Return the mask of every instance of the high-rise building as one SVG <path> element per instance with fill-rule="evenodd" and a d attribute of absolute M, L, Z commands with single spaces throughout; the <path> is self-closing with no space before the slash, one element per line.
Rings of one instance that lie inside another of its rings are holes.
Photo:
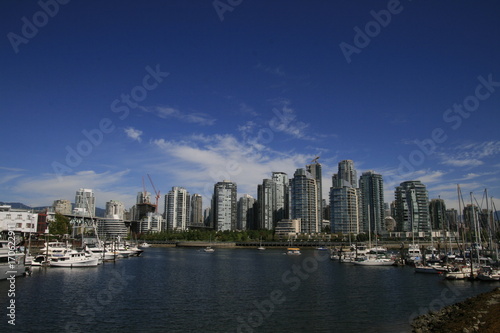
<path fill-rule="evenodd" d="M 306 171 L 309 172 L 316 182 L 316 187 L 317 193 L 316 195 L 317 199 L 317 203 L 318 215 L 320 224 L 321 224 L 323 213 L 323 209 L 322 186 L 322 168 L 321 164 L 317 162 L 317 158 L 316 157 L 315 162 L 315 163 L 307 165 L 306 166 Z"/>
<path fill-rule="evenodd" d="M 188 192 L 185 188 L 181 187 L 173 187 L 165 196 L 165 213 L 164 213 L 168 230 L 186 230 L 188 225 L 190 214 L 189 215 L 190 201 L 190 197 Z"/>
<path fill-rule="evenodd" d="M 258 229 L 265 229 L 270 230 L 274 229 L 274 217 L 276 209 L 276 183 L 271 179 L 264 179 L 262 184 L 258 185 L 257 193 L 258 195 L 257 199 L 258 205 Z"/>
<path fill-rule="evenodd" d="M 404 181 L 395 190 L 395 218 L 397 225 L 397 231 L 410 232 L 429 232 L 431 228 L 429 214 L 428 193 L 426 189 L 426 186 L 419 181 Z"/>
<path fill-rule="evenodd" d="M 75 212 L 78 214 L 95 216 L 95 198 L 94 193 L 92 189 L 87 189 L 81 188 L 76 192 L 75 201 Z"/>
<path fill-rule="evenodd" d="M 354 167 L 354 162 L 351 160 L 342 160 L 338 165 L 337 184 L 333 183 L 332 187 L 342 187 L 346 186 L 356 188 L 358 187 L 357 180 L 357 173 Z"/>
<path fill-rule="evenodd" d="M 236 229 L 237 215 L 237 187 L 236 183 L 225 180 L 214 185 L 214 193 L 212 199 L 212 207 L 211 214 L 213 223 L 212 224 L 214 229 L 218 231 L 234 230 Z"/>
<path fill-rule="evenodd" d="M 53 203 L 53 208 L 54 212 L 61 213 L 59 214 L 67 215 L 72 213 L 72 206 L 70 201 L 68 200 L 61 199 L 59 200 L 55 200 Z"/>
<path fill-rule="evenodd" d="M 140 191 L 142 192 L 138 192 L 137 197 L 136 204 L 138 204 L 151 203 L 151 193 L 149 192 L 144 192 Z"/>
<path fill-rule="evenodd" d="M 348 234 L 352 233 L 357 234 L 360 232 L 360 221 L 359 213 L 360 209 L 359 198 L 359 190 L 356 188 L 346 186 L 342 187 L 332 187 L 330 191 L 330 211 L 331 213 L 330 226 L 332 233 L 339 233 Z"/>
<path fill-rule="evenodd" d="M 289 182 L 287 174 L 283 172 L 272 172 L 272 179 L 276 185 L 276 201 L 274 221 L 274 227 L 276 226 L 277 222 L 283 219 L 288 219 L 289 215 Z"/>
<path fill-rule="evenodd" d="M 446 230 L 450 231 L 451 230 L 456 230 L 458 222 L 458 212 L 456 209 L 452 208 L 446 210 L 446 218 L 447 218 L 445 226 L 446 226 Z"/>
<path fill-rule="evenodd" d="M 290 195 L 291 219 L 301 219 L 300 228 L 300 232 L 305 233 L 315 233 L 320 231 L 319 227 L 321 217 L 318 213 L 317 186 L 315 178 L 303 168 L 298 168 L 294 174 L 294 177 L 290 181 Z"/>
<path fill-rule="evenodd" d="M 432 199 L 429 204 L 429 211 L 432 230 L 445 230 L 447 227 L 446 218 L 447 220 L 446 210 L 446 206 L 444 200 L 440 199 Z"/>
<path fill-rule="evenodd" d="M 125 209 L 123 203 L 119 201 L 112 200 L 106 203 L 106 213 L 105 217 L 108 218 L 119 219 L 123 220 L 124 218 L 124 213 Z"/>
<path fill-rule="evenodd" d="M 383 180 L 381 175 L 376 173 L 373 171 L 367 171 L 362 174 L 359 181 L 361 210 L 362 209 L 360 230 L 366 233 L 370 231 L 373 233 L 380 234 L 381 232 L 386 230 L 385 225 L 385 210 L 383 186 Z"/>
<path fill-rule="evenodd" d="M 237 220 L 237 230 L 243 230 L 258 229 L 254 225 L 255 218 L 254 211 L 255 198 L 245 193 L 238 201 L 237 212 L 238 213 Z"/>
<path fill-rule="evenodd" d="M 191 225 L 198 226 L 202 226 L 204 223 L 203 211 L 202 202 L 202 196 L 196 193 L 191 196 L 190 218 L 190 221 Z"/>
<path fill-rule="evenodd" d="M 354 168 L 354 164 L 352 160 L 344 160 L 338 163 L 338 173 L 332 176 L 332 186 L 330 190 L 330 228 L 333 233 L 354 233 L 356 234 L 360 232 L 360 226 L 362 210 L 361 209 L 359 189 L 357 187 L 357 173 Z"/>

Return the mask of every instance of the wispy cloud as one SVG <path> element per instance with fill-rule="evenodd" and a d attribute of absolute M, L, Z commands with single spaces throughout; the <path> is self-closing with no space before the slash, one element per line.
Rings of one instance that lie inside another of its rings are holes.
<path fill-rule="evenodd" d="M 127 136 L 133 140 L 140 142 L 142 141 L 141 136 L 143 133 L 141 130 L 135 129 L 132 127 L 127 127 L 129 128 L 125 128 L 124 131 L 127 135 Z"/>
<path fill-rule="evenodd" d="M 73 201 L 77 189 L 82 188 L 92 188 L 95 192 L 98 207 L 105 207 L 105 202 L 112 199 L 123 201 L 126 205 L 130 205 L 134 203 L 136 189 L 125 188 L 121 185 L 125 182 L 125 176 L 129 174 L 129 170 L 125 170 L 117 172 L 105 172 L 99 173 L 92 170 L 87 170 L 74 173 L 75 174 L 62 176 L 62 181 L 59 181 L 54 174 L 45 174 L 38 177 L 26 177 L 18 180 L 13 192 L 17 194 L 16 199 L 24 203 L 35 206 L 40 205 L 50 205 L 55 199 L 66 199 Z"/>
<path fill-rule="evenodd" d="M 159 117 L 163 119 L 174 118 L 185 122 L 198 124 L 204 126 L 210 126 L 215 124 L 216 119 L 204 113 L 189 113 L 183 112 L 178 109 L 170 107 L 162 106 L 157 106 L 147 107 L 141 106 L 140 108 L 145 112 L 152 113 Z"/>
<path fill-rule="evenodd" d="M 255 147 L 239 140 L 231 135 L 219 135 L 203 136 L 197 135 L 182 141 L 171 141 L 159 138 L 150 142 L 168 156 L 170 168 L 169 172 L 175 173 L 175 178 L 182 184 L 203 195 L 205 203 L 209 200 L 213 191 L 213 184 L 224 179 L 236 181 L 239 194 L 247 193 L 255 195 L 257 184 L 261 183 L 263 178 L 270 178 L 272 171 L 283 171 L 292 176 L 296 168 L 304 166 L 306 161 L 311 160 L 311 156 L 290 152 L 277 152 L 270 149 L 259 150 Z"/>
<path fill-rule="evenodd" d="M 477 167 L 485 164 L 484 159 L 500 154 L 500 141 L 485 141 L 487 142 L 475 143 L 469 143 L 460 145 L 447 152 L 440 152 L 437 154 L 441 161 L 440 163 L 444 165 L 448 165 L 456 167 Z"/>

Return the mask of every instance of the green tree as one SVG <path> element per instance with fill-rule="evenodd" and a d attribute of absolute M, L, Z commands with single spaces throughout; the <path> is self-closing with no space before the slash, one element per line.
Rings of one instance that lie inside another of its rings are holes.
<path fill-rule="evenodd" d="M 51 222 L 49 225 L 49 233 L 55 235 L 61 235 L 70 234 L 71 227 L 70 225 L 69 218 L 59 213 L 55 213 L 55 221 Z"/>

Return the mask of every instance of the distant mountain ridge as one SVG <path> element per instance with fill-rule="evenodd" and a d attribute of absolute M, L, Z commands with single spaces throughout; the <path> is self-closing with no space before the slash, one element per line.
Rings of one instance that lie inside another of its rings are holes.
<path fill-rule="evenodd" d="M 12 207 L 14 209 L 33 210 L 37 212 L 41 212 L 53 206 L 44 206 L 34 207 L 28 206 L 22 203 L 16 202 L 0 202 L 0 205 L 8 205 Z M 96 217 L 104 217 L 105 215 L 106 210 L 101 208 L 96 207 L 95 210 Z M 74 206 L 74 204 L 72 204 L 72 209 Z"/>

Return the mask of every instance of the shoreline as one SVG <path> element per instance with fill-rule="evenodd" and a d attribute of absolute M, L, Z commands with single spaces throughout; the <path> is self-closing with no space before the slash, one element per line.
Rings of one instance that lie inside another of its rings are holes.
<path fill-rule="evenodd" d="M 490 333 L 500 332 L 500 287 L 497 287 L 489 292 L 483 293 L 460 302 L 445 307 L 437 311 L 422 315 L 414 319 L 411 324 L 412 328 L 412 333 L 439 333 L 452 332 L 469 333 L 473 332 Z"/>

